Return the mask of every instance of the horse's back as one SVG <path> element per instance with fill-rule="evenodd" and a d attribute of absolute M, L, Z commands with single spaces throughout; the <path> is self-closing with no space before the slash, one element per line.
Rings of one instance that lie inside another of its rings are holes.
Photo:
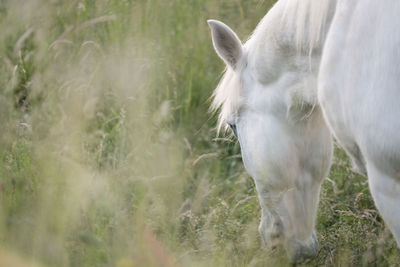
<path fill-rule="evenodd" d="M 389 173 L 400 173 L 400 63 L 400 15 L 400 2 L 387 0 L 378 2 L 373 0 L 353 1 L 342 0 L 338 2 L 337 11 L 330 30 L 324 49 L 319 78 L 319 99 L 329 125 L 338 140 L 352 156 L 355 163 L 360 165 L 373 164 L 377 168 Z M 358 166 L 362 168 L 366 166 Z"/>

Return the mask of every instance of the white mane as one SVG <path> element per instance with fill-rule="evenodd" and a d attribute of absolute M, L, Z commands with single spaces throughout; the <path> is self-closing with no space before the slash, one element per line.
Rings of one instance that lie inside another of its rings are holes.
<path fill-rule="evenodd" d="M 305 48 L 311 53 L 313 49 L 319 46 L 324 42 L 327 23 L 331 6 L 337 0 L 281 0 L 276 3 L 271 12 L 281 12 L 276 18 L 280 18 L 280 23 L 275 23 L 279 28 L 279 32 L 282 28 L 295 34 L 290 38 L 296 45 L 296 47 L 299 51 Z M 223 77 L 213 94 L 213 101 L 211 107 L 212 111 L 220 110 L 218 124 L 217 128 L 218 132 L 227 121 L 237 110 L 240 105 L 241 97 L 241 82 L 239 70 L 234 71 L 228 67 Z M 268 18 L 269 12 L 259 24 L 245 45 L 246 49 L 249 50 L 258 37 L 266 35 L 269 29 L 267 26 L 272 21 Z"/>
<path fill-rule="evenodd" d="M 305 45 L 311 52 L 313 48 L 320 46 L 324 42 L 327 31 L 326 28 L 329 17 L 330 13 L 334 8 L 333 4 L 335 4 L 337 0 L 287 0 L 285 6 L 282 21 L 290 29 L 294 29 L 297 48 L 304 48 Z"/>

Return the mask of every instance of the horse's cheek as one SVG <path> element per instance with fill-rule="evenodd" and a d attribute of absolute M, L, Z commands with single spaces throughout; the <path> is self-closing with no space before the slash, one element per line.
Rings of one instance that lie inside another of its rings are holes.
<path fill-rule="evenodd" d="M 290 150 L 289 138 L 278 125 L 273 126 L 265 122 L 259 127 L 253 127 L 244 131 L 239 131 L 239 137 L 243 162 L 246 169 L 256 182 L 269 184 L 272 187 L 276 188 L 277 190 L 286 188 L 291 179 L 295 177 L 293 168 L 298 164 L 292 164 L 297 160 L 294 158 L 295 152 Z"/>

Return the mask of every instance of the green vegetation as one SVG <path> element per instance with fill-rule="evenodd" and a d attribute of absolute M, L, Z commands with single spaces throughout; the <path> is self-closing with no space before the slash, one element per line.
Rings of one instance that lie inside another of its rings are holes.
<path fill-rule="evenodd" d="M 262 247 L 258 231 L 260 212 L 254 185 L 241 164 L 239 145 L 233 138 L 216 138 L 215 126 L 216 118 L 208 113 L 209 98 L 219 79 L 224 66 L 213 51 L 206 19 L 217 18 L 228 22 L 244 40 L 274 2 L 266 0 L 169 0 L 50 0 L 0 0 L 0 266 L 22 266 L 32 261 L 40 266 L 284 266 L 288 264 L 280 251 L 269 253 Z M 325 265 L 329 266 L 370 265 L 395 266 L 400 260 L 400 254 L 393 239 L 377 213 L 369 193 L 366 179 L 351 172 L 347 158 L 341 150 L 337 150 L 329 179 L 323 185 L 317 225 L 320 248 L 318 257 L 307 262 L 305 266 Z"/>

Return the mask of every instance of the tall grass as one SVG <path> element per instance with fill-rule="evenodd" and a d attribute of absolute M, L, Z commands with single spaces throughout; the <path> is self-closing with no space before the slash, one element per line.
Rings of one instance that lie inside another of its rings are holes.
<path fill-rule="evenodd" d="M 257 230 L 260 212 L 253 182 L 243 169 L 238 143 L 233 138 L 216 138 L 215 118 L 208 113 L 209 98 L 220 77 L 223 65 L 213 51 L 206 19 L 217 18 L 228 22 L 244 40 L 274 2 L 265 0 L 234 1 L 228 0 L 142 0 L 75 0 L 69 1 L 51 0 L 2 0 L 0 4 L 0 204 L 0 265 L 75 266 L 283 266 L 288 264 L 280 252 L 270 253 L 263 249 Z M 321 248 L 318 257 L 305 265 L 396 264 L 400 259 L 395 243 L 374 208 L 365 179 L 350 172 L 346 156 L 338 149 L 330 176 L 323 186 L 318 222 L 319 237 Z"/>

